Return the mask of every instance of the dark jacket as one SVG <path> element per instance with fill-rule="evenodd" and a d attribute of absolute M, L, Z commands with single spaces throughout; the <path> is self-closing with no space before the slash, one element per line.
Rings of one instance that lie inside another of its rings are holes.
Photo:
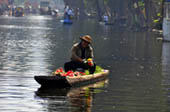
<path fill-rule="evenodd" d="M 73 61 L 77 61 L 79 57 L 80 58 L 81 58 L 82 52 L 81 43 L 77 43 L 73 45 L 71 51 L 71 60 Z M 85 48 L 85 59 L 92 58 L 94 58 L 93 51 L 93 49 L 89 43 L 88 47 Z"/>

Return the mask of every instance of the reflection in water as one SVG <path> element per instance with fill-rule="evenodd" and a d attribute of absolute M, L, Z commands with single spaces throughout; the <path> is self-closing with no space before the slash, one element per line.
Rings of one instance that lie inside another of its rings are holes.
<path fill-rule="evenodd" d="M 164 41 L 163 46 L 162 50 L 163 48 L 162 53 L 162 77 L 163 75 L 162 82 L 163 89 L 165 93 L 166 94 L 169 96 L 165 96 L 167 103 L 170 104 L 170 96 L 169 98 L 170 94 L 170 43 L 169 42 L 165 42 Z M 166 107 L 166 108 L 170 108 L 170 107 Z"/>
<path fill-rule="evenodd" d="M 0 18 L 1 19 L 0 24 L 7 27 L 3 28 L 5 27 L 0 27 L 0 82 L 0 90 L 1 88 L 0 95 L 0 111 L 7 112 L 25 111 L 26 112 L 30 111 L 34 112 L 37 111 L 41 111 L 41 105 L 40 105 L 35 102 L 34 103 L 33 95 L 34 95 L 33 91 L 38 87 L 34 81 L 33 78 L 34 74 L 32 73 L 46 73 L 48 72 L 47 68 L 45 71 L 45 69 L 48 65 L 47 63 L 46 65 L 45 57 L 48 52 L 47 50 L 44 50 L 47 44 L 48 44 L 47 40 L 44 35 L 46 35 L 48 31 L 47 30 L 42 28 L 47 28 L 46 24 L 47 20 L 41 19 L 37 20 L 41 23 L 34 24 L 35 20 L 34 20 L 30 18 L 28 22 L 25 18 L 20 19 L 14 18 Z M 31 27 L 35 28 L 35 27 L 39 29 L 32 29 Z M 16 27 L 12 27 L 12 28 L 9 26 L 18 26 Z M 32 108 L 29 107 L 31 106 Z"/>
<path fill-rule="evenodd" d="M 170 85 L 169 79 L 170 81 L 170 74 L 169 76 L 170 71 L 169 67 L 170 69 L 170 43 L 166 42 L 164 44 L 163 42 L 163 46 L 162 50 L 163 48 L 162 53 L 162 70 L 163 74 L 162 74 L 165 80 L 164 80 L 163 84 L 166 85 Z"/>
<path fill-rule="evenodd" d="M 44 105 L 48 105 L 48 111 L 63 111 L 70 110 L 72 112 L 91 112 L 91 110 L 93 102 L 93 98 L 96 93 L 98 93 L 102 92 L 102 88 L 107 85 L 108 81 L 109 80 L 104 80 L 93 84 L 81 87 L 73 88 L 55 89 L 50 89 L 44 88 L 46 89 L 40 88 L 36 93 L 36 95 L 41 98 L 44 99 L 47 104 Z"/>
<path fill-rule="evenodd" d="M 19 26 L 13 25 L 0 25 L 1 28 L 14 29 L 31 29 L 38 30 L 36 29 L 43 30 L 50 30 L 52 28 L 44 27 L 34 27 L 36 26 L 32 27 L 31 26 L 27 27 Z"/>
<path fill-rule="evenodd" d="M 21 72 L 29 70 L 31 70 L 27 68 L 32 66 L 32 63 L 34 63 L 34 65 L 38 64 L 37 67 L 33 67 L 34 69 L 38 69 L 41 63 L 43 64 L 40 66 L 44 67 L 46 65 L 43 60 L 44 54 L 44 50 L 43 50 L 46 44 L 45 39 L 43 36 L 46 35 L 46 30 L 42 30 L 41 28 L 41 32 L 37 30 L 33 29 L 25 29 L 25 26 L 21 26 L 17 27 L 15 26 L 16 29 L 11 28 L 8 24 L 7 26 L 8 26 L 7 28 L 12 30 L 14 32 L 7 32 L 9 33 L 3 32 L 2 31 L 3 38 L 1 38 L 3 43 L 2 45 L 1 43 L 1 47 L 3 51 L 1 54 L 2 56 L 1 58 L 2 70 L 8 70 L 8 72 Z M 46 24 L 43 20 L 41 23 L 41 26 L 46 25 Z M 28 57 L 33 57 L 31 58 L 26 58 Z M 36 61 L 32 60 L 35 59 L 36 59 Z M 28 71 L 27 73 L 29 74 Z M 32 21 L 34 21 L 33 19 Z M 31 23 L 31 20 L 30 21 Z M 23 36 L 20 36 L 21 35 Z"/>

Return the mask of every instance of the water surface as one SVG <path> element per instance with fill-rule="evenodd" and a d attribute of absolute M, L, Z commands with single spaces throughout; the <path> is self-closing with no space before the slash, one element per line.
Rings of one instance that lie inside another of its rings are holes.
<path fill-rule="evenodd" d="M 8 17 L 0 17 L 0 95 L 0 111 L 5 112 L 49 112 L 53 111 L 72 112 L 127 112 L 166 112 L 170 111 L 169 100 L 169 77 L 170 69 L 169 71 L 170 61 L 169 57 L 170 51 L 170 44 L 161 42 L 156 40 L 157 35 L 151 32 L 138 32 L 126 31 L 115 26 L 106 26 L 93 20 L 77 21 L 71 25 L 64 25 L 61 23 L 59 17 L 58 19 L 47 16 L 27 16 L 22 18 Z M 33 77 L 36 75 L 49 75 L 56 69 L 63 66 L 64 62 L 69 61 L 70 57 L 70 49 L 73 43 L 80 41 L 78 37 L 85 34 L 90 34 L 93 39 L 93 44 L 96 63 L 104 68 L 109 69 L 110 73 L 108 79 L 104 81 L 90 85 L 77 88 L 72 88 L 41 90 L 39 85 L 35 81 Z"/>

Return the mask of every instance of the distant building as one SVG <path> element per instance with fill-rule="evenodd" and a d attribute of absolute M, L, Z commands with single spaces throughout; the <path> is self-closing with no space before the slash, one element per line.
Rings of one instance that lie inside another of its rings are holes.
<path fill-rule="evenodd" d="M 0 4 L 8 4 L 8 0 L 0 0 Z"/>
<path fill-rule="evenodd" d="M 8 4 L 8 0 L 0 0 L 0 5 L 6 4 L 7 6 Z"/>

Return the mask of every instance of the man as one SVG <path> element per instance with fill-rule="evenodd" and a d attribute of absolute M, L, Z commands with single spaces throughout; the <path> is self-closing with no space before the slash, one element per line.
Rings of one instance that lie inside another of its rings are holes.
<path fill-rule="evenodd" d="M 74 44 L 71 50 L 71 61 L 66 63 L 65 62 L 64 68 L 66 72 L 70 70 L 76 71 L 76 70 L 80 68 L 81 69 L 85 70 L 89 70 L 89 73 L 92 74 L 94 73 L 96 68 L 96 64 L 94 63 L 93 62 L 92 66 L 88 65 L 86 62 L 86 61 L 88 58 L 92 58 L 93 60 L 94 56 L 93 53 L 93 49 L 90 44 L 91 44 L 92 40 L 91 36 L 87 35 L 85 35 L 81 37 L 80 36 L 81 42 L 79 43 Z"/>

